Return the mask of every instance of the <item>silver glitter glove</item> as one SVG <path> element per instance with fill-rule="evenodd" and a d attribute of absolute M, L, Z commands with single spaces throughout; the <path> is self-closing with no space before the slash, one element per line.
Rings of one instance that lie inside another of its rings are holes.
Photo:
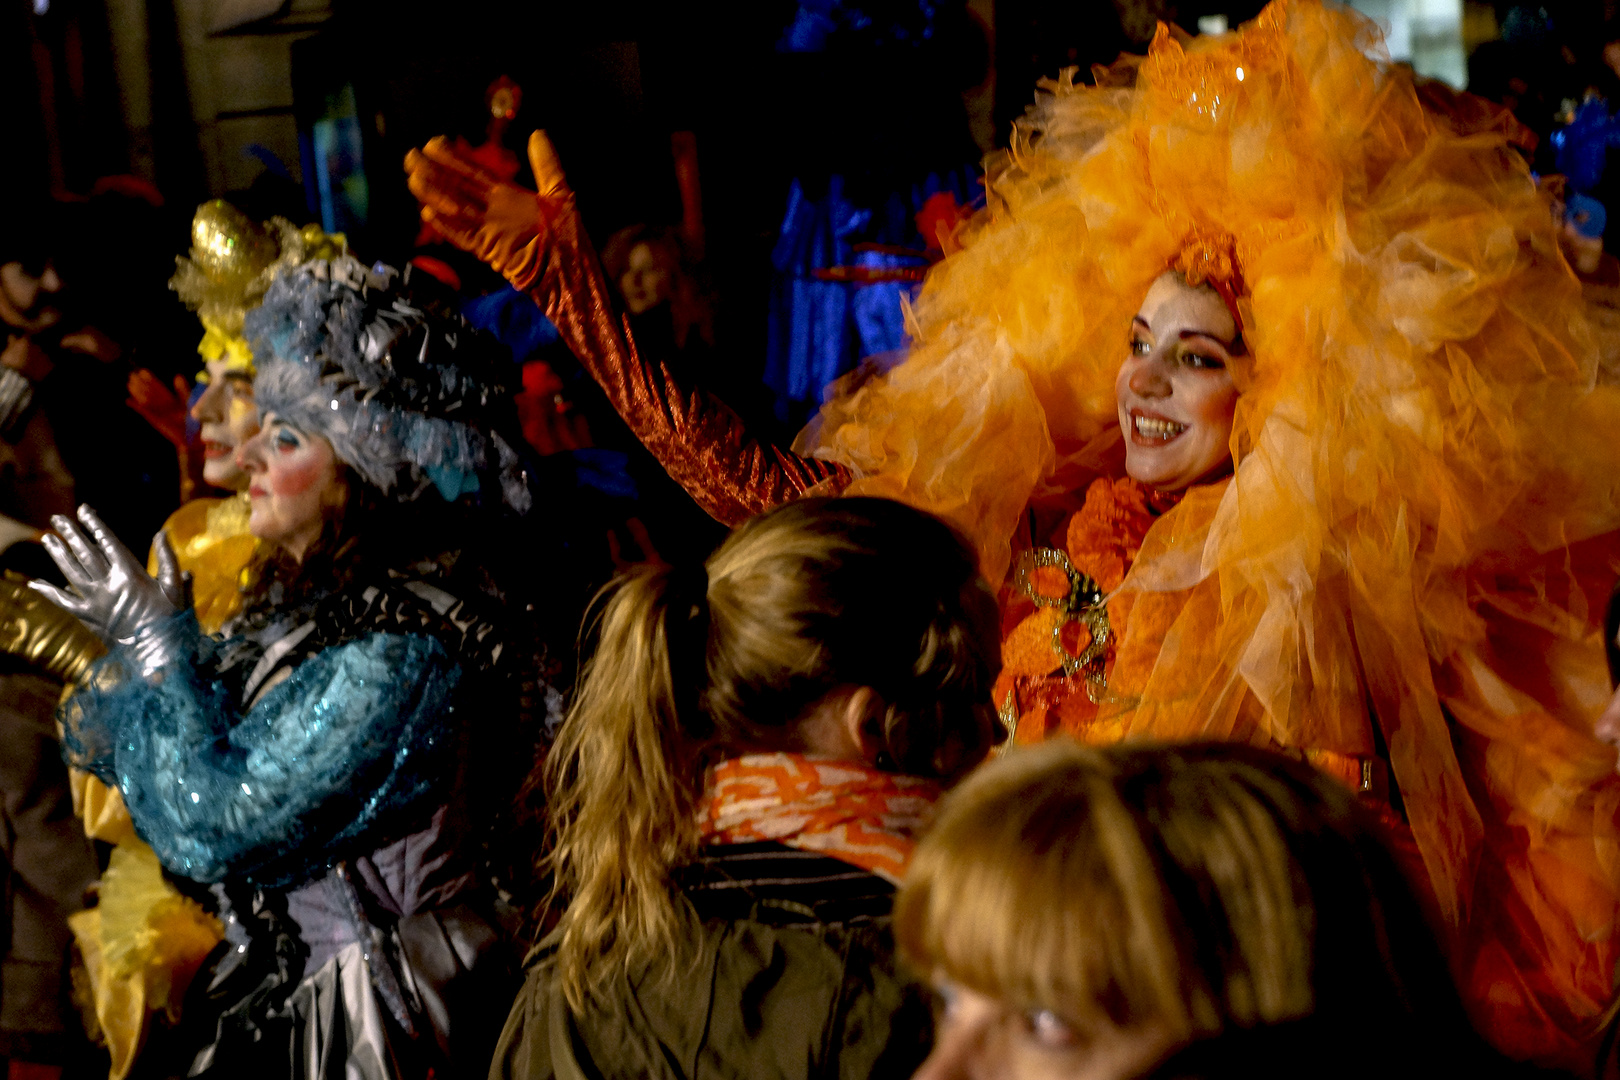
<path fill-rule="evenodd" d="M 155 580 L 133 554 L 111 533 L 88 506 L 80 506 L 77 515 L 88 535 L 69 518 L 58 514 L 51 519 L 57 535 L 45 534 L 42 543 L 69 583 L 72 591 L 65 591 L 41 582 L 30 582 L 31 586 L 80 620 L 109 646 L 137 644 L 143 669 L 149 673 L 172 658 L 167 644 L 173 635 L 155 633 L 161 623 L 190 605 L 190 576 L 182 573 L 166 534 L 160 530 L 154 542 L 160 574 Z"/>

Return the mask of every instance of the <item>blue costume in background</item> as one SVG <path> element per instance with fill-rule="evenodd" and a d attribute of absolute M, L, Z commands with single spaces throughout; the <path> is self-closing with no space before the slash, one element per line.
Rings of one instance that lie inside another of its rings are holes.
<path fill-rule="evenodd" d="M 820 405 L 825 387 L 868 357 L 899 350 L 906 344 L 902 300 L 909 299 L 917 285 L 899 281 L 861 283 L 815 280 L 813 270 L 836 266 L 886 268 L 927 266 L 922 253 L 927 246 L 912 220 L 931 195 L 948 191 L 964 206 L 981 194 L 975 166 L 965 165 L 949 172 L 930 172 L 903 191 L 891 191 L 879 206 L 859 206 L 847 198 L 845 177 L 834 174 L 823 197 L 809 198 L 800 179 L 792 182 L 782 228 L 772 256 L 775 271 L 770 306 L 765 381 L 778 396 L 778 418 L 788 420 L 788 402 Z M 906 247 L 919 252 L 916 257 L 873 251 L 855 252 L 856 243 Z"/>
<path fill-rule="evenodd" d="M 831 267 L 925 267 L 927 243 L 912 220 L 932 194 L 949 191 L 962 206 L 982 197 L 976 162 L 979 151 L 969 138 L 958 98 L 954 123 L 933 99 L 956 98 L 958 87 L 940 85 L 950 62 L 937 62 L 936 54 L 958 44 L 948 32 L 967 22 L 961 0 L 867 0 L 804 0 L 777 45 L 778 54 L 821 56 L 826 62 L 813 77 L 826 83 L 812 107 L 846 125 L 902 125 L 898 132 L 872 132 L 869 139 L 834 130 L 823 147 L 811 135 L 803 153 L 819 174 L 794 176 L 774 251 L 764 379 L 775 395 L 778 419 L 796 424 L 820 405 L 825 387 L 868 357 L 898 350 L 906 344 L 901 303 L 916 286 L 902 280 L 865 283 L 817 280 L 814 271 Z M 854 249 L 859 244 L 911 249 L 917 256 Z M 846 94 L 861 99 L 860 109 L 844 109 L 836 103 Z M 789 120 L 788 127 L 800 137 L 806 128 Z M 913 118 L 925 109 L 931 114 L 924 125 Z"/>
<path fill-rule="evenodd" d="M 1607 103 L 1602 97 L 1592 96 L 1583 101 L 1576 109 L 1571 123 L 1553 132 L 1551 139 L 1555 152 L 1556 168 L 1567 178 L 1569 189 L 1566 199 L 1568 217 L 1582 234 L 1594 238 L 1603 237 L 1606 227 L 1606 207 L 1600 198 L 1609 151 L 1620 146 L 1620 119 L 1611 116 Z"/>
<path fill-rule="evenodd" d="M 508 285 L 496 291 L 464 300 L 461 304 L 461 313 L 471 326 L 487 331 L 511 350 L 513 360 L 520 365 L 537 356 L 542 350 L 558 341 L 560 336 L 556 328 L 539 309 L 531 298 Z"/>

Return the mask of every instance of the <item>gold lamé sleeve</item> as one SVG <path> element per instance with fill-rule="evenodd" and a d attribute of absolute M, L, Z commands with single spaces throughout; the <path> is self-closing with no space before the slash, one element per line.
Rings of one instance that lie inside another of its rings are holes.
<path fill-rule="evenodd" d="M 682 387 L 664 362 L 639 354 L 628 324 L 615 316 L 600 264 L 571 204 L 542 226 L 550 232 L 546 264 L 539 281 L 527 289 L 636 436 L 704 510 L 724 524 L 735 525 L 773 507 L 812 493 L 835 494 L 848 485 L 852 475 L 843 464 L 804 457 L 751 436 L 741 418 L 719 398 L 703 390 Z"/>
<path fill-rule="evenodd" d="M 50 676 L 72 686 L 92 663 L 106 652 L 103 643 L 76 618 L 28 587 L 26 578 L 8 571 L 0 579 L 0 652 L 20 658 Z"/>

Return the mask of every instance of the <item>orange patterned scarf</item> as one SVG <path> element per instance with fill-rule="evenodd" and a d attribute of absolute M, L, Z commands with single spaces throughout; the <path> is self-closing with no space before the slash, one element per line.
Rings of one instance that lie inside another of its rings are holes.
<path fill-rule="evenodd" d="M 751 754 L 723 761 L 708 770 L 698 812 L 703 844 L 719 844 L 773 841 L 801 850 L 818 852 L 851 864 L 898 884 L 903 877 L 917 834 L 930 818 L 942 790 L 936 781 L 888 773 L 859 762 L 795 753 Z"/>

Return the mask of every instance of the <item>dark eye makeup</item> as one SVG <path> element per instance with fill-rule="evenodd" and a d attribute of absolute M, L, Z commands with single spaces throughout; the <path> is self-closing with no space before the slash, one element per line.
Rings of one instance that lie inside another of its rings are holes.
<path fill-rule="evenodd" d="M 1218 358 L 1207 353 L 1187 352 L 1182 355 L 1182 362 L 1191 368 L 1207 370 L 1220 370 L 1225 368 L 1225 362 Z"/>

